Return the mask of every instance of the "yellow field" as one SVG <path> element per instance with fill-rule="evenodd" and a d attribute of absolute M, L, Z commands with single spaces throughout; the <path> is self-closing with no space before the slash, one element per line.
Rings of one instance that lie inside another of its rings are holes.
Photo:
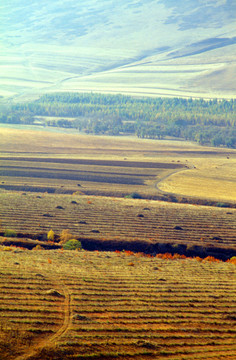
<path fill-rule="evenodd" d="M 176 173 L 172 175 L 159 184 L 159 188 L 163 191 L 175 193 L 187 196 L 193 196 L 203 198 L 210 198 L 219 201 L 236 201 L 236 156 L 232 154 L 229 155 L 225 154 L 220 154 L 217 156 L 202 156 L 192 158 L 188 158 L 188 161 L 192 163 L 196 168 Z"/>

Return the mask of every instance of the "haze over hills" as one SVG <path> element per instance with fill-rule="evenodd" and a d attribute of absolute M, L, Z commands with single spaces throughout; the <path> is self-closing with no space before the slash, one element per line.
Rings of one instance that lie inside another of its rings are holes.
<path fill-rule="evenodd" d="M 121 0 L 117 1 L 109 0 L 100 1 L 96 0 L 57 0 L 45 1 L 10 0 L 0 5 L 0 95 L 18 99 L 34 97 L 41 93 L 53 91 L 87 91 L 114 92 L 141 95 L 211 97 L 233 97 L 236 93 L 235 77 L 236 73 L 236 0 Z"/>

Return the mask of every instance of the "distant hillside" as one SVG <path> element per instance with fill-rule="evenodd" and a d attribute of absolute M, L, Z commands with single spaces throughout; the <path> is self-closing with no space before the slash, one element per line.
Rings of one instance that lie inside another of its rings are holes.
<path fill-rule="evenodd" d="M 1 34 L 0 71 L 0 95 L 11 97 L 16 96 L 31 97 L 41 93 L 58 90 L 120 92 L 132 94 L 185 96 L 220 97 L 233 97 L 236 93 L 236 85 L 234 80 L 236 73 L 236 2 L 232 0 L 158 0 L 122 0 L 116 1 L 80 0 L 42 1 L 10 0 L 0 5 L 0 30 Z"/>

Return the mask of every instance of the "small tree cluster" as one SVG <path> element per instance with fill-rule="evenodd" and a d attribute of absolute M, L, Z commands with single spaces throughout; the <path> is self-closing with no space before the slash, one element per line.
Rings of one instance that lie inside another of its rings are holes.
<path fill-rule="evenodd" d="M 6 229 L 4 233 L 4 236 L 7 237 L 16 237 L 17 235 L 17 234 L 14 230 L 8 229 Z"/>
<path fill-rule="evenodd" d="M 75 239 L 72 239 L 68 241 L 63 245 L 63 249 L 68 250 L 78 250 L 82 249 L 82 246 L 80 241 Z"/>
<path fill-rule="evenodd" d="M 49 241 L 54 241 L 55 237 L 55 234 L 53 230 L 50 230 L 47 235 L 48 242 Z"/>
<path fill-rule="evenodd" d="M 125 197 L 125 198 L 140 199 L 142 199 L 142 195 L 141 195 L 138 193 L 134 192 L 126 196 Z"/>
<path fill-rule="evenodd" d="M 60 244 L 62 244 L 62 245 L 69 241 L 70 240 L 74 238 L 74 236 L 70 233 L 69 229 L 63 229 L 60 235 Z"/>

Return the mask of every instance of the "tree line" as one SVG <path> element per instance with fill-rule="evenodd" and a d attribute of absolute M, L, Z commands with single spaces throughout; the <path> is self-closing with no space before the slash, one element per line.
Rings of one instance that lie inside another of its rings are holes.
<path fill-rule="evenodd" d="M 0 122 L 5 123 L 36 124 L 36 116 L 49 117 L 55 117 L 55 119 L 44 118 L 44 124 L 50 126 L 56 126 L 70 128 L 76 128 L 86 133 L 115 135 L 134 134 L 141 138 L 160 139 L 171 137 L 195 141 L 203 145 L 224 146 L 236 149 L 236 99 L 226 100 L 211 99 L 213 100 L 173 98 L 154 98 L 144 97 L 136 98 L 131 96 L 90 93 L 54 93 L 44 95 L 39 99 L 33 102 L 15 104 L 0 114 Z"/>

